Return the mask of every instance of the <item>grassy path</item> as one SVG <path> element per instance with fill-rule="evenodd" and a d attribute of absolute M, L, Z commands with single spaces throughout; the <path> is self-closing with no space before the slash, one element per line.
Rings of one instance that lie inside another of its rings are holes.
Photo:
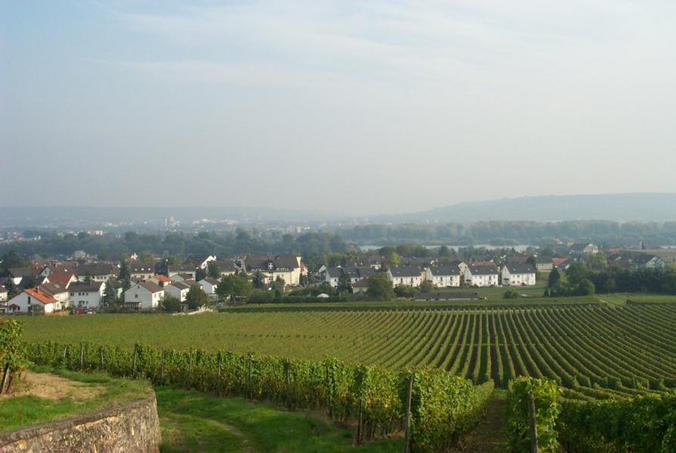
<path fill-rule="evenodd" d="M 254 403 L 241 398 L 219 398 L 192 391 L 178 390 L 166 387 L 155 387 L 162 434 L 161 451 L 165 453 L 178 452 L 220 452 L 224 451 L 241 452 L 382 452 L 401 451 L 402 439 L 388 439 L 356 447 L 352 445 L 353 431 L 337 427 L 329 422 L 303 412 L 291 412 L 274 408 L 262 403 Z"/>
<path fill-rule="evenodd" d="M 508 428 L 507 423 L 508 407 L 507 392 L 504 390 L 496 390 L 488 402 L 486 416 L 472 432 L 470 432 L 456 452 L 497 453 L 501 453 L 508 450 Z"/>

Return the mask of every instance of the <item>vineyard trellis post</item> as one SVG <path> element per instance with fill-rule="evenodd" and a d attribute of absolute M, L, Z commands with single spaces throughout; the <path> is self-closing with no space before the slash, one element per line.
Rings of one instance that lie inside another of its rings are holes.
<path fill-rule="evenodd" d="M 104 351 L 102 345 L 100 348 L 99 346 L 100 364 L 100 369 L 103 370 L 104 368 Z"/>
<path fill-rule="evenodd" d="M 132 372 L 132 376 L 136 377 L 137 359 L 137 345 L 135 345 L 134 348 L 133 359 Z"/>
<path fill-rule="evenodd" d="M 221 394 L 221 383 L 222 363 L 222 355 L 220 351 L 218 353 L 218 358 L 217 379 L 217 395 L 220 396 Z"/>
<path fill-rule="evenodd" d="M 284 363 L 285 378 L 286 392 L 286 404 L 287 408 L 290 408 L 291 404 L 290 387 L 290 371 L 289 373 L 290 364 L 288 360 L 285 360 Z"/>
<path fill-rule="evenodd" d="M 163 349 L 161 354 L 160 367 L 160 383 L 164 384 L 164 379 L 165 359 L 165 355 L 166 351 Z"/>
<path fill-rule="evenodd" d="M 84 366 L 84 345 L 82 342 L 80 345 L 80 370 L 83 370 Z"/>
<path fill-rule="evenodd" d="M 530 436 L 530 453 L 538 453 L 539 449 L 538 446 L 537 431 L 536 420 L 535 401 L 534 396 L 531 391 L 529 394 L 529 414 Z"/>
<path fill-rule="evenodd" d="M 247 397 L 248 399 L 252 399 L 252 389 L 251 391 L 252 383 L 252 358 L 251 353 L 249 353 L 248 358 L 248 367 L 247 388 Z"/>
<path fill-rule="evenodd" d="M 409 375 L 407 395 L 407 400 L 405 420 L 405 432 L 404 438 L 403 453 L 408 453 L 409 449 L 410 435 L 410 428 L 411 410 L 412 398 L 413 376 L 413 372 Z"/>
<path fill-rule="evenodd" d="M 359 400 L 358 417 L 358 421 L 356 437 L 356 441 L 357 445 L 359 445 L 361 441 L 362 421 L 362 399 L 361 396 Z"/>
<path fill-rule="evenodd" d="M 187 373 L 186 375 L 185 386 L 188 390 L 190 389 L 191 377 L 193 362 L 193 356 L 192 352 L 193 351 L 189 352 L 189 360 Z"/>

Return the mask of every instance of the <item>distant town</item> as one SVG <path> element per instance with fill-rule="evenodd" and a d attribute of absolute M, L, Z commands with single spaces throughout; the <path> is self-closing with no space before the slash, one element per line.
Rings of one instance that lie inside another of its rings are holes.
<path fill-rule="evenodd" d="M 103 259 L 79 249 L 68 257 L 36 257 L 22 256 L 13 251 L 2 254 L 0 281 L 0 312 L 14 314 L 93 313 L 99 311 L 127 312 L 146 311 L 184 312 L 251 302 L 381 300 L 395 298 L 426 300 L 470 299 L 479 297 L 473 288 L 490 287 L 520 288 L 546 282 L 545 296 L 571 296 L 592 294 L 597 290 L 610 292 L 621 289 L 630 274 L 643 270 L 659 272 L 674 268 L 676 250 L 670 248 L 650 249 L 602 248 L 592 242 L 568 243 L 557 241 L 546 247 L 526 247 L 522 252 L 508 247 L 431 248 L 411 244 L 304 256 L 292 253 L 267 255 L 245 254 L 223 258 L 214 254 L 162 255 L 146 251 L 126 254 L 119 260 Z M 568 288 L 561 287 L 560 276 L 579 273 L 568 277 Z M 518 292 L 505 292 L 505 297 L 518 297 Z M 467 288 L 466 292 L 446 291 L 451 288 Z M 85 234 L 103 236 L 102 232 L 92 231 Z M 660 288 L 644 288 L 658 292 Z"/>

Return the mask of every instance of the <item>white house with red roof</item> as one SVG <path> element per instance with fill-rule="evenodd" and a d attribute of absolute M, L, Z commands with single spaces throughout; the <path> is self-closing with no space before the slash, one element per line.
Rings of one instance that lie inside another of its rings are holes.
<path fill-rule="evenodd" d="M 161 287 L 163 287 L 169 284 L 171 284 L 172 280 L 173 279 L 171 279 L 165 275 L 160 274 L 156 274 L 147 281 L 149 281 Z"/>
<path fill-rule="evenodd" d="M 165 293 L 163 288 L 151 282 L 146 281 L 134 284 L 124 292 L 124 298 L 125 304 L 138 304 L 142 310 L 151 310 L 157 308 L 160 302 L 164 299 Z"/>
<path fill-rule="evenodd" d="M 18 313 L 51 313 L 62 310 L 64 308 L 61 302 L 55 298 L 52 294 L 38 287 L 26 289 L 21 293 L 8 301 L 8 311 Z"/>

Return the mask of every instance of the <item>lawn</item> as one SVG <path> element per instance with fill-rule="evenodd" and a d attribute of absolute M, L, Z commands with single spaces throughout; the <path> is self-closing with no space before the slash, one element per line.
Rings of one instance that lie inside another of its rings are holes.
<path fill-rule="evenodd" d="M 0 400 L 0 430 L 12 430 L 24 426 L 46 422 L 54 419 L 81 414 L 106 407 L 146 397 L 151 393 L 151 386 L 146 382 L 127 379 L 117 379 L 104 374 L 96 373 L 90 374 L 43 367 L 34 367 L 28 374 L 29 383 L 27 388 L 18 387 L 16 396 L 3 396 Z"/>
<path fill-rule="evenodd" d="M 282 410 L 263 403 L 254 403 L 241 398 L 218 398 L 193 391 L 179 390 L 167 387 L 157 387 L 156 392 L 162 432 L 161 452 L 209 452 L 213 451 L 264 452 L 382 452 L 401 451 L 403 444 L 402 438 L 386 439 L 353 447 L 353 433 L 351 429 L 336 426 L 318 414 Z"/>

